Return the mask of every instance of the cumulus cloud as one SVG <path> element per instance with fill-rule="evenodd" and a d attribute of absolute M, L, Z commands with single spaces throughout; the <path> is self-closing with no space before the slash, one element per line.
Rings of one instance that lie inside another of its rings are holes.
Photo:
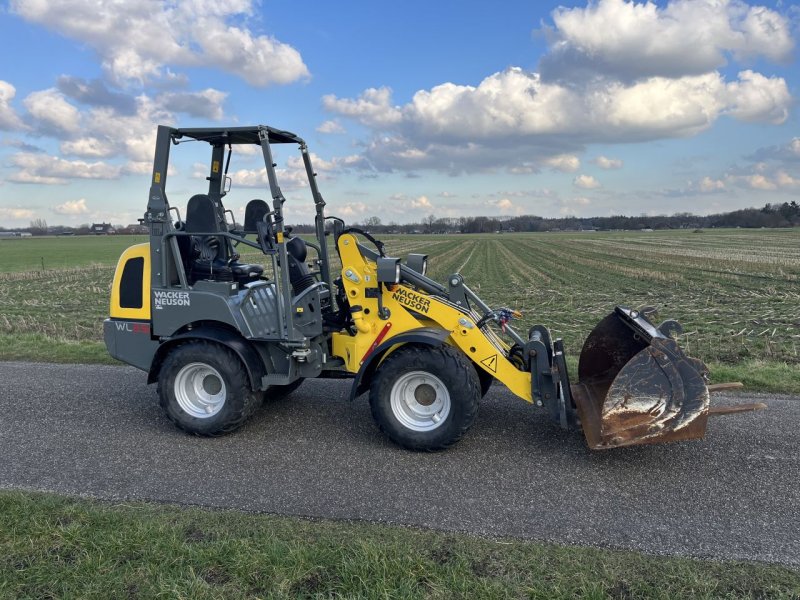
<path fill-rule="evenodd" d="M 793 44 L 788 20 L 778 13 L 762 6 L 750 6 L 738 0 L 674 0 L 661 7 L 652 2 L 640 3 L 623 0 L 599 0 L 584 7 L 558 8 L 552 14 L 553 26 L 544 29 L 550 40 L 550 51 L 540 64 L 542 76 L 548 80 L 569 79 L 573 81 L 601 76 L 624 80 L 656 76 L 671 78 L 708 73 L 727 65 L 730 56 L 740 61 L 762 57 L 770 60 L 785 61 L 790 57 Z"/>
<path fill-rule="evenodd" d="M 80 128 L 80 114 L 77 108 L 66 100 L 63 94 L 55 88 L 30 93 L 23 102 L 24 105 L 37 124 L 38 128 L 45 132 L 55 129 L 57 133 L 76 133 Z"/>
<path fill-rule="evenodd" d="M 488 206 L 497 210 L 504 215 L 518 215 L 524 212 L 524 208 L 516 204 L 508 198 L 502 198 L 500 199 L 491 199 L 486 202 Z"/>
<path fill-rule="evenodd" d="M 346 132 L 345 128 L 343 127 L 341 123 L 336 120 L 326 120 L 316 129 L 319 133 L 330 134 L 342 134 Z"/>
<path fill-rule="evenodd" d="M 72 216 L 85 214 L 89 213 L 89 209 L 86 203 L 86 199 L 82 198 L 77 200 L 70 200 L 53 207 L 54 212 L 61 215 L 68 215 Z"/>
<path fill-rule="evenodd" d="M 792 99 L 784 80 L 780 78 L 768 78 L 759 73 L 747 70 L 739 73 L 739 81 L 729 83 L 726 90 L 729 97 L 727 112 L 742 121 L 755 122 L 768 122 L 774 124 L 780 124 L 787 120 Z"/>
<path fill-rule="evenodd" d="M 104 158 L 112 156 L 116 153 L 116 149 L 113 143 L 108 140 L 102 140 L 95 137 L 82 137 L 77 139 L 69 141 L 65 141 L 60 144 L 60 150 L 62 154 L 90 158 Z"/>
<path fill-rule="evenodd" d="M 515 67 L 489 76 L 477 86 L 445 84 L 417 92 L 408 104 L 395 106 L 387 88 L 369 90 L 353 101 L 327 96 L 324 104 L 328 110 L 341 116 L 355 119 L 377 132 L 366 148 L 366 159 L 380 170 L 434 168 L 453 170 L 482 163 L 486 169 L 493 161 L 534 171 L 536 163 L 526 157 L 540 154 L 539 162 L 554 161 L 568 167 L 570 162 L 555 157 L 567 154 L 563 149 L 578 150 L 590 143 L 623 143 L 694 135 L 708 128 L 723 114 L 749 121 L 778 122 L 785 117 L 792 100 L 784 79 L 760 76 L 749 71 L 742 72 L 740 80 L 729 83 L 717 72 L 677 79 L 652 77 L 629 84 L 618 81 L 589 82 L 584 88 L 544 82 L 538 74 Z"/>
<path fill-rule="evenodd" d="M 431 210 L 435 207 L 425 195 L 420 196 L 411 200 L 409 205 L 411 209 L 416 209 Z"/>
<path fill-rule="evenodd" d="M 722 117 L 751 122 L 779 124 L 785 121 L 793 101 L 785 79 L 744 69 L 735 76 L 723 75 L 719 69 L 733 61 L 787 60 L 793 47 L 787 19 L 774 10 L 745 4 L 738 0 L 672 0 L 661 6 L 618 0 L 597 0 L 582 8 L 559 8 L 552 13 L 552 26 L 546 29 L 548 49 L 536 72 L 514 67 L 487 76 L 475 86 L 449 82 L 417 91 L 407 103 L 395 101 L 390 87 L 369 88 L 353 99 L 325 95 L 322 107 L 337 117 L 355 120 L 370 129 L 373 137 L 365 143 L 365 164 L 379 171 L 437 169 L 453 173 L 504 167 L 514 173 L 534 173 L 546 167 L 573 173 L 581 167 L 576 155 L 593 143 L 616 144 L 693 136 L 709 128 Z M 599 156 L 594 162 L 603 169 L 621 168 L 622 161 Z"/>
<path fill-rule="evenodd" d="M 213 67 L 237 75 L 252 85 L 262 87 L 273 84 L 283 84 L 307 77 L 309 73 L 299 52 L 291 46 L 267 35 L 259 35 L 247 28 L 231 23 L 253 14 L 253 0 L 234 0 L 222 3 L 206 0 L 137 2 L 133 0 L 121 0 L 111 3 L 89 3 L 82 0 L 11 0 L 11 11 L 29 22 L 47 27 L 94 49 L 101 58 L 106 73 L 117 82 L 142 81 L 167 76 L 166 65 Z"/>
<path fill-rule="evenodd" d="M 706 176 L 696 186 L 699 191 L 706 193 L 716 192 L 721 191 L 725 189 L 725 185 L 724 181 Z"/>
<path fill-rule="evenodd" d="M 736 182 L 745 187 L 756 190 L 771 191 L 776 190 L 778 186 L 765 175 L 758 173 L 748 175 L 742 175 L 732 176 L 731 179 Z"/>
<path fill-rule="evenodd" d="M 16 112 L 10 104 L 16 94 L 16 88 L 11 84 L 0 79 L 0 130 L 19 130 L 25 127 Z"/>
<path fill-rule="evenodd" d="M 400 108 L 391 105 L 392 90 L 386 86 L 379 88 L 367 88 L 357 99 L 340 99 L 331 94 L 323 96 L 323 107 L 330 112 L 353 118 L 367 125 L 379 128 L 399 123 L 402 118 Z"/>
<path fill-rule="evenodd" d="M 582 174 L 574 178 L 573 183 L 574 186 L 584 189 L 595 189 L 600 187 L 601 185 L 593 176 L 584 174 Z"/>
<path fill-rule="evenodd" d="M 554 170 L 564 172 L 576 172 L 580 167 L 580 161 L 577 156 L 569 154 L 562 154 L 543 159 L 543 164 Z"/>
<path fill-rule="evenodd" d="M 15 207 L 0 207 L 0 218 L 19 220 L 32 219 L 37 215 L 34 211 L 30 209 Z"/>
<path fill-rule="evenodd" d="M 17 169 L 6 180 L 19 183 L 56 184 L 66 183 L 71 179 L 114 179 L 119 177 L 121 171 L 120 167 L 101 162 L 70 161 L 57 157 L 44 154 L 20 153 L 11 156 L 11 164 Z"/>
<path fill-rule="evenodd" d="M 599 167 L 606 170 L 618 169 L 622 168 L 624 163 L 621 159 L 614 159 L 606 157 L 601 155 L 590 161 Z"/>

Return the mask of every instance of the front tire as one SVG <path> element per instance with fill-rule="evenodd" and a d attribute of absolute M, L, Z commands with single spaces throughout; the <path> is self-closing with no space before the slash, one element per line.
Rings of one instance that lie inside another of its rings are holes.
<path fill-rule="evenodd" d="M 204 341 L 196 341 L 183 344 L 170 351 L 160 369 L 158 385 L 160 404 L 166 415 L 178 428 L 188 433 L 201 436 L 218 436 L 237 430 L 254 412 L 258 405 L 258 395 L 250 389 L 248 375 L 241 361 L 235 353 L 224 346 Z"/>
<path fill-rule="evenodd" d="M 434 451 L 449 447 L 464 435 L 475 419 L 481 394 L 479 379 L 473 366 L 461 352 L 449 346 L 438 347 L 405 345 L 390 354 L 377 369 L 370 387 L 370 404 L 373 416 L 379 428 L 395 443 L 411 450 Z"/>

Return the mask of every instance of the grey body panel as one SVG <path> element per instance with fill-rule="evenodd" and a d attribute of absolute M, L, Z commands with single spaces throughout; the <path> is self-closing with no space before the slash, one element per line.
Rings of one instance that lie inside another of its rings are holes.
<path fill-rule="evenodd" d="M 159 341 L 151 339 L 151 330 L 150 323 L 146 321 L 138 321 L 115 319 L 108 319 L 104 320 L 104 342 L 111 357 L 148 372 L 159 347 Z"/>

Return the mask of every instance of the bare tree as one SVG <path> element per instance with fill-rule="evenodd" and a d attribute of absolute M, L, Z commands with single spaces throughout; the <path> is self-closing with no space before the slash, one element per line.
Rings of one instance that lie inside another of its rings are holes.
<path fill-rule="evenodd" d="M 38 218 L 30 221 L 30 232 L 35 235 L 42 235 L 47 234 L 48 230 L 48 226 L 46 220 L 42 218 Z"/>

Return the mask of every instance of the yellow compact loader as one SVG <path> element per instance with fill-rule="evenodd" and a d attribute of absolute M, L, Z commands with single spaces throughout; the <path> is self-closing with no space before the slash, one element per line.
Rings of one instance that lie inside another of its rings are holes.
<path fill-rule="evenodd" d="M 706 369 L 701 361 L 686 356 L 672 336 L 681 329 L 673 320 L 656 326 L 642 313 L 619 305 L 591 332 L 581 352 L 577 383 L 569 381 L 561 340 L 552 340 L 547 327 L 536 325 L 523 337 L 509 324 L 519 313 L 486 305 L 456 272 L 443 284 L 426 277 L 427 256 L 412 254 L 404 261 L 386 256 L 382 242 L 332 216 L 327 218 L 305 141 L 291 133 L 265 126 L 221 128 L 181 129 L 159 126 L 147 210 L 142 221 L 150 231 L 150 242 L 128 248 L 120 259 L 113 282 L 110 313 L 103 330 L 110 355 L 148 372 L 148 383 L 157 383 L 161 407 L 178 427 L 193 434 L 214 436 L 237 429 L 253 412 L 264 396 L 286 395 L 310 377 L 352 378 L 351 398 L 368 391 L 372 413 L 380 429 L 398 444 L 417 451 L 447 448 L 465 434 L 476 417 L 479 401 L 495 379 L 564 428 L 581 428 L 591 449 L 703 437 L 708 415 L 759 409 L 763 404 L 710 409 Z M 316 209 L 314 242 L 292 235 L 283 220 L 283 199 L 270 147 L 274 144 L 298 145 Z M 264 158 L 272 204 L 256 198 L 247 204 L 242 228 L 227 220 L 223 200 L 230 183 L 227 173 L 235 145 L 258 145 Z M 211 149 L 208 192 L 190 197 L 184 218 L 167 201 L 166 185 L 170 148 L 185 141 L 207 142 Z M 242 263 L 236 250 L 243 245 L 261 250 L 273 278 L 265 277 L 263 265 Z M 333 235 L 342 271 L 333 273 L 325 236 Z M 308 247 L 317 255 L 310 261 Z"/>

